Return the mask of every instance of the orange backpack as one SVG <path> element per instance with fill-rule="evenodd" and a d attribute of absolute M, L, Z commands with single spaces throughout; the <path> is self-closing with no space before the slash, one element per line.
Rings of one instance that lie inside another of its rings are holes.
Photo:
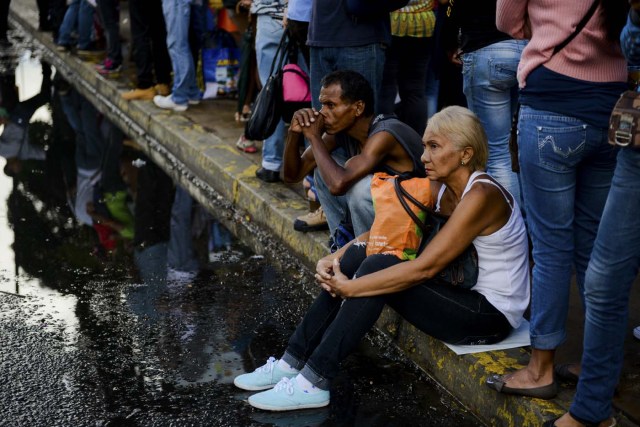
<path fill-rule="evenodd" d="M 375 254 L 392 254 L 402 260 L 412 260 L 416 258 L 423 234 L 421 229 L 406 211 L 399 199 L 394 186 L 397 177 L 382 172 L 378 172 L 373 175 L 371 183 L 371 193 L 373 201 L 375 216 L 373 224 L 371 228 L 367 245 L 367 256 Z M 403 189 L 419 202 L 428 207 L 433 206 L 433 201 L 431 197 L 430 182 L 428 178 L 415 178 L 404 179 L 399 182 Z M 412 203 L 410 209 L 424 222 L 427 214 Z"/>

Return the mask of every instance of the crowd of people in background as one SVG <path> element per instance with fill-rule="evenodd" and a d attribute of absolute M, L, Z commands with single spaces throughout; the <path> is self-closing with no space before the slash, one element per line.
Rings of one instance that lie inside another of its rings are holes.
<path fill-rule="evenodd" d="M 630 289 L 640 268 L 637 215 L 640 152 L 633 147 L 617 148 L 608 142 L 609 116 L 620 94 L 629 88 L 628 71 L 640 65 L 640 0 L 566 2 L 499 0 L 465 1 L 428 0 L 388 1 L 398 8 L 359 7 L 356 0 L 241 0 L 237 1 L 129 0 L 131 53 L 136 72 L 135 87 L 121 94 L 123 99 L 152 102 L 158 107 L 180 113 L 204 99 L 197 75 L 209 16 L 225 23 L 244 54 L 237 71 L 247 79 L 238 95 L 237 121 L 247 121 L 258 89 L 266 84 L 283 35 L 297 45 L 295 61 L 309 77 L 311 104 L 295 113 L 289 123 L 282 120 L 262 143 L 261 162 L 254 175 L 264 183 L 302 182 L 311 211 L 295 220 L 294 229 L 303 232 L 328 229 L 332 255 L 318 263 L 318 280 L 325 289 L 295 334 L 281 360 L 273 359 L 235 383 L 249 390 L 274 389 L 253 398 L 254 407 L 276 410 L 323 406 L 329 403 L 328 385 L 338 363 L 361 336 L 355 333 L 328 357 L 327 341 L 344 338 L 335 330 L 350 320 L 336 297 L 345 297 L 350 305 L 372 300 L 395 306 L 424 331 L 446 341 L 450 338 L 432 331 L 432 321 L 417 315 L 403 302 L 433 276 L 432 265 L 444 266 L 424 252 L 399 264 L 346 272 L 341 258 L 367 240 L 378 215 L 371 191 L 374 173 L 406 174 L 436 182 L 432 204 L 455 218 L 443 228 L 452 239 L 447 247 L 462 251 L 453 234 L 482 247 L 484 239 L 500 231 L 501 247 L 514 251 L 519 270 L 531 250 L 530 361 L 523 370 L 489 377 L 486 385 L 501 393 L 550 399 L 558 394 L 558 377 L 577 381 L 577 392 L 569 413 L 549 424 L 554 426 L 613 425 L 611 402 L 621 367 Z M 51 79 L 51 67 L 43 62 L 42 94 L 20 103 L 11 94 L 11 84 L 3 84 L 0 115 L 4 127 L 0 154 L 7 159 L 5 174 L 17 174 L 20 160 L 42 156 L 24 131 L 35 108 L 56 97 L 75 136 L 74 211 L 79 222 L 93 226 L 106 243 L 114 233 L 133 242 L 138 253 L 157 241 L 169 241 L 169 268 L 177 277 L 191 278 L 200 268 L 189 245 L 193 199 L 142 156 L 137 185 L 162 186 L 149 201 L 139 197 L 132 212 L 119 163 L 126 137 L 60 76 Z M 118 0 L 38 1 L 41 31 L 52 31 L 57 50 L 97 62 L 96 71 L 107 77 L 118 76 L 123 66 Z M 480 287 L 450 299 L 482 296 L 503 321 L 486 330 L 500 339 L 518 322 L 529 302 L 528 272 L 517 270 L 498 291 L 479 278 Z M 554 365 L 555 350 L 565 341 L 570 287 L 574 277 L 586 312 L 583 360 L 569 365 Z M 7 34 L 8 0 L 1 0 L 0 47 L 10 46 Z M 308 328 L 325 310 L 333 315 L 318 337 L 310 338 Z M 163 226 L 137 229 L 161 219 L 152 215 L 159 203 L 172 206 Z M 235 146 L 248 153 L 256 153 L 258 144 L 242 134 Z M 439 239 L 427 247 L 448 261 L 446 243 Z M 468 231 L 468 222 L 484 213 L 484 227 Z M 514 159 L 510 142 L 515 117 L 518 153 Z M 482 209 L 484 197 L 491 199 L 501 212 Z M 343 280 L 358 283 L 358 292 L 346 290 Z M 491 250 L 478 250 L 481 267 Z M 373 322 L 358 320 L 363 335 Z M 152 214 L 148 221 L 134 221 L 134 217 Z M 483 140 L 474 142 L 469 133 L 482 134 Z M 279 401 L 278 392 L 289 394 L 286 402 Z M 374 321 L 380 311 L 368 308 Z M 459 128 L 446 121 L 458 119 Z"/>

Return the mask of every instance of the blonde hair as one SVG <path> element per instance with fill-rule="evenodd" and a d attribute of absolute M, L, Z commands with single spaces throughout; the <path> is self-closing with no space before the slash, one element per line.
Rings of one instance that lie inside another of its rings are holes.
<path fill-rule="evenodd" d="M 428 120 L 427 128 L 425 132 L 429 132 L 446 138 L 452 142 L 457 149 L 462 150 L 467 147 L 471 147 L 474 153 L 468 165 L 473 171 L 485 171 L 488 155 L 488 140 L 484 129 L 479 119 L 473 112 L 466 108 L 458 106 L 450 106 L 443 109 Z"/>

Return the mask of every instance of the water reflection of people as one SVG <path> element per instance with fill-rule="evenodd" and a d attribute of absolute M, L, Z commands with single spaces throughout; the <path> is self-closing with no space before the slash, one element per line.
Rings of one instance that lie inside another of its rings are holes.
<path fill-rule="evenodd" d="M 237 377 L 234 382 L 238 387 L 248 390 L 268 390 L 249 397 L 249 404 L 265 410 L 288 410 L 326 406 L 330 401 L 329 385 L 338 372 L 340 362 L 350 353 L 375 322 L 386 303 L 423 332 L 443 341 L 456 344 L 493 343 L 504 339 L 512 328 L 518 327 L 529 300 L 529 271 L 527 233 L 517 203 L 508 192 L 484 171 L 487 157 L 487 139 L 479 120 L 468 110 L 461 107 L 450 107 L 437 114 L 430 120 L 423 139 L 425 149 L 422 160 L 432 185 L 432 195 L 438 211 L 450 216 L 449 220 L 415 260 L 401 262 L 391 255 L 377 254 L 364 258 L 353 277 L 348 277 L 340 270 L 368 239 L 367 232 L 341 250 L 318 261 L 316 277 L 323 289 L 292 336 L 281 360 L 270 358 L 265 365 L 248 374 Z M 470 290 L 429 281 L 472 243 L 477 247 L 479 262 L 479 275 L 476 285 Z"/>
<path fill-rule="evenodd" d="M 7 161 L 3 172 L 9 176 L 14 176 L 22 170 L 22 160 L 45 160 L 45 152 L 42 146 L 30 141 L 28 129 L 29 121 L 38 108 L 50 101 L 51 95 L 51 79 L 52 71 L 50 65 L 42 62 L 42 83 L 40 93 L 24 101 L 5 105 L 5 101 L 15 97 L 10 91 L 16 89 L 9 84 L 2 85 L 2 96 L 3 102 L 0 108 L 0 125 L 4 125 L 4 130 L 0 137 L 0 156 L 4 157 Z"/>

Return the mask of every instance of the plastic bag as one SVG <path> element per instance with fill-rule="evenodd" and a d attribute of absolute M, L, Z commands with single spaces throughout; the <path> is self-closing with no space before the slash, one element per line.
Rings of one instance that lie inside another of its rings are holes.
<path fill-rule="evenodd" d="M 223 30 L 219 29 L 213 34 L 213 47 L 206 47 L 202 49 L 202 66 L 205 85 L 205 92 L 203 98 L 213 98 L 221 96 L 233 96 L 237 94 L 237 86 L 241 52 L 236 46 L 235 42 L 230 34 Z"/>

